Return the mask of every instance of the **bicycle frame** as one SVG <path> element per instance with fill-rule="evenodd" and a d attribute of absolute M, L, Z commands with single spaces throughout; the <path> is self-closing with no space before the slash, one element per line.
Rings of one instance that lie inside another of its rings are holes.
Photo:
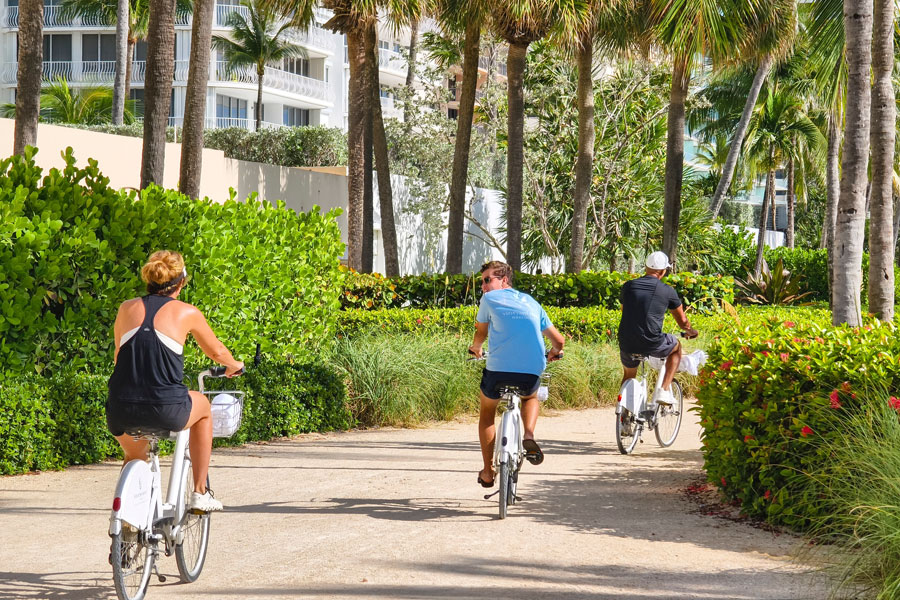
<path fill-rule="evenodd" d="M 504 390 L 501 397 L 504 410 L 495 436 L 494 453 L 494 467 L 496 471 L 504 461 L 508 457 L 515 460 L 514 464 L 519 465 L 524 455 L 524 427 L 521 416 L 521 400 L 518 394 L 508 390 Z"/>
<path fill-rule="evenodd" d="M 129 462 L 123 469 L 117 484 L 110 520 L 109 535 L 113 536 L 121 532 L 123 522 L 141 531 L 151 533 L 153 523 L 162 522 L 161 530 L 170 547 L 177 541 L 181 527 L 181 517 L 186 509 L 183 489 L 185 460 L 188 455 L 189 430 L 178 431 L 175 437 L 176 443 L 168 483 L 166 501 L 162 501 L 161 478 L 161 470 L 155 441 L 151 441 L 150 455 L 147 461 L 136 459 Z"/>
<path fill-rule="evenodd" d="M 641 363 L 639 371 L 636 377 L 626 380 L 621 389 L 620 394 L 616 408 L 616 414 L 620 415 L 623 408 L 635 415 L 640 415 L 642 411 L 646 410 L 647 401 L 648 381 L 649 375 L 651 370 L 648 366 L 648 362 L 645 358 Z M 657 391 L 662 388 L 662 384 L 666 371 L 665 362 L 659 370 L 654 390 Z"/>

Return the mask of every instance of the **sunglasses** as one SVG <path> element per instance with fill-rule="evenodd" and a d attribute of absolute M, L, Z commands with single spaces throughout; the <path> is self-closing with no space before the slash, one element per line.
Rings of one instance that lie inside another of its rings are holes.
<path fill-rule="evenodd" d="M 492 279 L 502 279 L 502 277 L 494 276 L 487 276 L 482 279 L 484 285 L 485 284 L 489 284 Z"/>

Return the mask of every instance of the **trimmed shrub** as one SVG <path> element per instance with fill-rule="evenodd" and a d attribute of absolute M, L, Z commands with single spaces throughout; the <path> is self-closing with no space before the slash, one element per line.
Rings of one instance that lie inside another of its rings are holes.
<path fill-rule="evenodd" d="M 113 456 L 122 456 L 119 445 L 107 429 L 105 411 L 105 407 L 108 391 L 107 386 L 108 374 L 103 375 L 72 371 L 65 371 L 51 378 L 46 385 L 47 402 L 51 405 L 51 413 L 55 424 L 53 436 L 55 449 L 61 466 L 76 464 L 92 464 Z"/>
<path fill-rule="evenodd" d="M 253 132 L 243 128 L 211 129 L 204 131 L 204 147 L 223 150 L 226 157 L 242 160 L 292 167 L 313 167 L 347 165 L 347 149 L 346 134 L 337 128 L 316 127 L 310 126 L 272 129 L 263 129 Z"/>
<path fill-rule="evenodd" d="M 0 340 L 0 377 L 30 372 L 55 373 L 69 367 L 98 372 L 108 369 L 113 349 L 112 326 L 121 301 L 145 293 L 139 278 L 139 268 L 154 249 L 169 248 L 183 252 L 191 279 L 181 298 L 202 308 L 226 345 L 238 356 L 251 355 L 258 341 L 268 354 L 300 354 L 330 338 L 343 277 L 337 266 L 343 250 L 333 212 L 322 216 L 318 211 L 302 214 L 251 199 L 244 203 L 231 200 L 223 204 L 190 200 L 176 192 L 150 187 L 139 197 L 113 190 L 92 159 L 84 169 L 77 168 L 70 148 L 65 155 L 66 168 L 50 170 L 45 176 L 33 162 L 34 148 L 0 162 Z"/>
<path fill-rule="evenodd" d="M 352 274 L 348 277 L 341 299 L 343 308 L 373 309 L 406 307 L 415 308 L 448 308 L 477 304 L 480 297 L 480 274 L 462 275 L 433 275 L 411 276 L 389 279 L 377 274 Z M 640 275 L 620 272 L 585 272 L 577 274 L 548 275 L 514 274 L 514 288 L 532 295 L 541 305 L 561 307 L 594 307 L 619 308 L 619 292 L 623 283 Z M 664 281 L 675 288 L 684 302 L 696 310 L 709 311 L 718 309 L 722 300 L 734 302 L 734 278 L 719 276 L 701 276 L 690 273 L 680 273 L 667 276 Z"/>
<path fill-rule="evenodd" d="M 30 470 L 41 470 L 57 468 L 62 465 L 55 454 L 54 435 L 55 423 L 51 416 L 50 404 L 45 397 L 46 391 L 38 382 L 24 378 L 0 384 L 0 474 L 5 475 L 19 473 Z"/>
<path fill-rule="evenodd" d="M 900 347 L 894 324 L 874 322 L 861 328 L 831 327 L 826 324 L 772 318 L 716 338 L 708 348 L 709 361 L 701 376 L 698 394 L 706 472 L 711 482 L 718 486 L 725 497 L 741 504 L 743 512 L 796 528 L 806 528 L 817 516 L 817 498 L 797 486 L 794 474 L 815 472 L 822 460 L 822 440 L 833 440 L 837 434 L 833 412 L 855 407 L 859 401 L 857 394 L 868 388 L 896 389 L 900 382 L 900 368 L 897 363 Z"/>

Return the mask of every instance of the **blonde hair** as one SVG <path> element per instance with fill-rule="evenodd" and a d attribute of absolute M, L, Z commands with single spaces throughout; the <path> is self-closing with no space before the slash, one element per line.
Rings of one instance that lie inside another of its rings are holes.
<path fill-rule="evenodd" d="M 147 285 L 147 293 L 167 295 L 173 291 L 180 283 L 186 279 L 184 258 L 180 253 L 168 250 L 160 250 L 151 254 L 147 262 L 141 269 L 141 278 Z"/>

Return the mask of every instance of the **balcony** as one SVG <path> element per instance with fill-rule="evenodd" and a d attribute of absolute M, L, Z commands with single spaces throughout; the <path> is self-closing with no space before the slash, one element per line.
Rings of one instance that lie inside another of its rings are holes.
<path fill-rule="evenodd" d="M 221 28 L 227 26 L 228 17 L 233 13 L 237 13 L 242 15 L 244 19 L 249 21 L 249 8 L 242 5 L 233 5 L 215 4 L 215 18 L 214 25 Z"/>
<path fill-rule="evenodd" d="M 44 5 L 44 20 L 43 29 L 66 28 L 100 28 L 113 27 L 115 24 L 104 16 L 86 17 L 70 17 L 63 14 L 62 6 L 56 5 Z M 19 6 L 10 6 L 6 8 L 6 12 L 1 25 L 6 28 L 18 28 Z"/>
<path fill-rule="evenodd" d="M 307 77 L 272 67 L 266 67 L 264 74 L 264 86 L 319 100 L 324 102 L 328 102 L 328 94 L 327 85 L 324 81 Z M 226 62 L 216 62 L 215 81 L 226 83 L 230 82 L 257 85 L 257 75 L 253 69 L 245 67 L 229 68 Z"/>
<path fill-rule="evenodd" d="M 406 61 L 400 53 L 384 48 L 379 48 L 379 68 L 404 73 L 407 69 L 407 65 Z"/>
<path fill-rule="evenodd" d="M 507 76 L 507 64 L 498 60 L 492 60 L 491 57 L 485 56 L 480 56 L 478 61 L 479 69 L 487 71 L 492 67 L 495 73 L 505 77 Z"/>

